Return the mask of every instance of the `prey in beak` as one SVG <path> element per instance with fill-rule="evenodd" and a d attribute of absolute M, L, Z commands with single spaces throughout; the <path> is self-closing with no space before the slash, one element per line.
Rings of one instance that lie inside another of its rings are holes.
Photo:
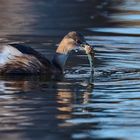
<path fill-rule="evenodd" d="M 88 57 L 89 62 L 92 75 L 93 73 L 94 75 L 94 50 L 92 46 L 85 42 L 83 43 L 80 44 L 80 45 L 84 50 Z"/>

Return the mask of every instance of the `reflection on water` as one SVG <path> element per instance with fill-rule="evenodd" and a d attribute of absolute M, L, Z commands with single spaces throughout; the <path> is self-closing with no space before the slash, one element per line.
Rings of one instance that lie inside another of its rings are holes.
<path fill-rule="evenodd" d="M 116 34 L 132 35 L 136 36 L 139 35 L 140 35 L 140 28 L 136 27 L 135 28 L 133 27 L 134 28 L 130 27 L 132 28 L 128 27 L 123 27 L 117 28 L 119 27 L 115 28 L 109 28 L 105 27 L 107 28 L 95 28 L 89 29 L 97 32 L 111 33 Z"/>
<path fill-rule="evenodd" d="M 105 0 L 101 1 L 91 0 L 72 0 L 68 2 L 55 0 L 48 1 L 42 0 L 35 2 L 31 0 L 25 1 L 20 0 L 16 1 L 4 0 L 0 0 L 1 3 L 0 8 L 0 42 L 20 42 L 29 44 L 38 51 L 42 53 L 50 59 L 54 53 L 56 47 L 52 47 L 57 43 L 65 32 L 76 29 L 85 32 L 87 42 L 95 47 L 95 70 L 94 81 L 90 81 L 90 70 L 86 54 L 72 54 L 68 60 L 66 67 L 64 78 L 58 81 L 49 79 L 46 77 L 0 77 L 0 138 L 6 140 L 23 140 L 21 139 L 34 140 L 59 139 L 63 140 L 68 139 L 109 139 L 118 140 L 123 139 L 136 140 L 140 140 L 140 123 L 139 119 L 140 113 L 140 49 L 139 25 L 140 21 L 139 13 L 140 13 L 139 7 L 140 3 L 139 0 L 117 0 Z"/>

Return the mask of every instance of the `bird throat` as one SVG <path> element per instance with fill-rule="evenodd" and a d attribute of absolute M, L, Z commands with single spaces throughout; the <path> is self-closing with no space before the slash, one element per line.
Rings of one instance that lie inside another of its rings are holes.
<path fill-rule="evenodd" d="M 68 54 L 66 54 L 56 53 L 53 58 L 52 62 L 55 67 L 59 69 L 63 72 L 66 61 L 68 57 Z"/>

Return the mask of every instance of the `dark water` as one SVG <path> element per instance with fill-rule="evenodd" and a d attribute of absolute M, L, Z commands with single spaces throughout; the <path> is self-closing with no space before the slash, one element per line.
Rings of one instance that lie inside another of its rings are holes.
<path fill-rule="evenodd" d="M 73 0 L 69 1 L 61 0 L 4 0 L 0 0 L 0 42 L 3 43 L 19 42 L 31 45 L 35 49 L 43 54 L 50 59 L 56 49 L 55 44 L 57 44 L 65 33 L 72 30 L 82 31 L 85 35 L 87 42 L 95 47 L 95 54 L 96 58 L 95 67 L 95 72 L 93 85 L 89 85 L 90 74 L 90 70 L 86 55 L 81 53 L 71 55 L 67 63 L 64 77 L 59 81 L 49 80 L 45 77 L 0 77 L 0 140 L 51 140 L 82 139 L 123 140 L 140 140 L 140 8 L 140 0 L 103 0 L 99 1 L 93 0 Z"/>

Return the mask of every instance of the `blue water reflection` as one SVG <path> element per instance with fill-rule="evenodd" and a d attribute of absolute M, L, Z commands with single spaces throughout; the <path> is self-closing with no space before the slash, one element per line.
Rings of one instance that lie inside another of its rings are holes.
<path fill-rule="evenodd" d="M 10 139 L 17 140 L 34 140 L 59 139 L 63 140 L 80 139 L 97 139 L 106 140 L 110 139 L 115 140 L 140 140 L 140 123 L 139 119 L 140 113 L 140 55 L 140 19 L 139 0 L 123 0 L 119 1 L 111 0 L 104 0 L 100 1 L 96 0 L 73 0 L 69 1 L 59 0 L 42 0 L 38 1 L 26 0 L 16 0 L 12 1 L 6 0 L 0 0 L 0 43 L 8 43 L 17 42 L 29 45 L 46 56 L 51 59 L 56 48 L 56 44 L 60 41 L 63 35 L 69 31 L 74 30 L 83 32 L 86 38 L 87 42 L 95 47 L 95 76 L 91 84 L 90 76 L 90 70 L 88 60 L 86 55 L 82 53 L 73 53 L 69 58 L 66 65 L 64 77 L 58 80 L 49 79 L 45 76 L 39 77 L 34 76 L 24 77 L 15 76 L 11 77 L 0 77 L 0 138 L 6 140 Z"/>

